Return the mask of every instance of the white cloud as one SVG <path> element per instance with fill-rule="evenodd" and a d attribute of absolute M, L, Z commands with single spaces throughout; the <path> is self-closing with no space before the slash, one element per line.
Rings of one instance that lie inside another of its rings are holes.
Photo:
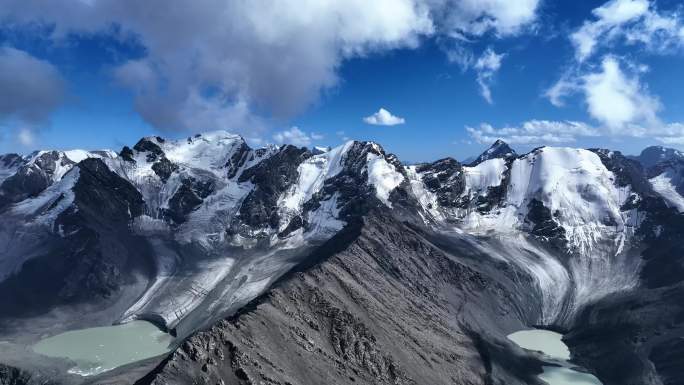
<path fill-rule="evenodd" d="M 657 99 L 649 94 L 647 89 L 641 85 L 637 76 L 627 77 L 621 69 L 619 63 L 614 57 L 607 57 L 602 60 L 601 71 L 589 74 L 582 78 L 582 88 L 585 95 L 589 114 L 596 119 L 612 129 L 618 130 L 631 123 L 636 124 L 640 123 L 653 124 L 657 122 L 657 112 L 660 108 L 660 104 Z"/>
<path fill-rule="evenodd" d="M 29 129 L 25 128 L 21 128 L 18 132 L 17 137 L 18 142 L 23 146 L 27 147 L 33 145 L 35 141 L 35 138 L 33 132 Z"/>
<path fill-rule="evenodd" d="M 646 86 L 642 84 L 639 78 L 639 74 L 645 71 L 646 67 L 635 65 L 626 66 L 632 69 L 631 74 L 626 74 L 617 58 L 611 56 L 607 56 L 602 59 L 599 69 L 580 74 L 566 74 L 554 85 L 546 91 L 546 95 L 554 106 L 562 106 L 566 97 L 573 94 L 580 94 L 584 97 L 588 114 L 606 127 L 616 131 L 623 130 L 631 126 L 639 125 L 654 126 L 659 124 L 657 114 L 661 106 L 658 98 L 650 94 Z"/>
<path fill-rule="evenodd" d="M 0 47 L 0 120 L 13 119 L 31 123 L 38 123 L 43 121 L 64 101 L 65 85 L 57 69 L 49 63 L 34 57 L 25 52 L 9 47 Z"/>
<path fill-rule="evenodd" d="M 502 60 L 506 54 L 498 54 L 490 48 L 487 48 L 475 63 L 474 68 L 477 73 L 477 81 L 480 88 L 481 94 L 486 101 L 490 104 L 493 104 L 490 87 L 493 78 L 496 73 L 500 69 Z"/>
<path fill-rule="evenodd" d="M 584 23 L 570 38 L 575 48 L 576 61 L 545 94 L 553 105 L 560 107 L 564 105 L 565 98 L 571 95 L 579 95 L 583 97 L 589 116 L 597 121 L 603 135 L 641 137 L 649 135 L 664 140 L 673 140 L 672 126 L 661 122 L 657 116 L 662 106 L 657 96 L 651 94 L 646 84 L 642 82 L 641 75 L 649 70 L 648 66 L 603 53 L 621 44 L 630 46 L 639 45 L 653 53 L 662 54 L 670 52 L 674 48 L 684 47 L 684 38 L 680 31 L 684 28 L 678 10 L 669 13 L 659 11 L 652 0 L 611 0 L 592 11 L 593 19 Z"/>
<path fill-rule="evenodd" d="M 564 98 L 569 95 L 577 91 L 578 87 L 575 80 L 565 75 L 551 87 L 545 92 L 545 95 L 553 105 L 557 107 L 561 107 L 565 105 Z"/>
<path fill-rule="evenodd" d="M 629 124 L 618 131 L 606 126 L 594 126 L 584 122 L 572 121 L 529 120 L 518 126 L 505 126 L 501 128 L 496 128 L 488 123 L 482 123 L 477 127 L 466 127 L 469 136 L 478 143 L 489 144 L 500 139 L 512 144 L 554 145 L 574 142 L 581 138 L 596 137 L 651 138 L 669 145 L 684 145 L 684 123 L 679 122 L 667 123 L 668 124 L 657 122 L 652 125 Z"/>
<path fill-rule="evenodd" d="M 246 136 L 259 135 L 259 128 L 274 120 L 291 117 L 303 111 L 318 99 L 321 92 L 338 84 L 337 70 L 346 59 L 386 50 L 417 47 L 423 37 L 438 34 L 448 40 L 454 40 L 447 37 L 474 39 L 490 32 L 498 36 L 513 35 L 534 24 L 539 0 L 357 0 L 335 1 L 305 0 L 264 0 L 242 1 L 208 0 L 178 0 L 170 8 L 167 0 L 101 0 L 93 1 L 5 0 L 0 8 L 0 19 L 13 27 L 46 25 L 56 39 L 71 34 L 109 34 L 113 37 L 136 41 L 144 48 L 145 56 L 124 64 L 114 72 L 117 80 L 134 91 L 136 109 L 146 121 L 163 130 L 200 130 L 224 128 L 240 132 Z"/>
<path fill-rule="evenodd" d="M 675 145 L 684 145 L 684 123 L 677 122 L 671 123 L 657 126 L 642 130 L 644 134 L 654 138 L 666 144 Z"/>
<path fill-rule="evenodd" d="M 63 103 L 65 96 L 65 84 L 57 69 L 50 63 L 32 56 L 23 51 L 8 47 L 0 46 L 0 136 L 14 137 L 21 146 L 32 146 L 35 142 L 34 138 L 36 131 L 48 121 L 51 114 Z"/>
<path fill-rule="evenodd" d="M 377 112 L 369 116 L 363 118 L 363 121 L 368 124 L 374 125 L 391 126 L 403 124 L 405 123 L 405 119 L 394 115 L 384 108 L 380 108 Z"/>
<path fill-rule="evenodd" d="M 440 3 L 444 12 L 442 24 L 449 34 L 460 39 L 467 39 L 472 36 L 481 36 L 491 31 L 500 36 L 513 35 L 519 33 L 522 29 L 535 21 L 540 0 L 433 0 L 432 3 Z"/>
<path fill-rule="evenodd" d="M 322 90 L 335 86 L 338 82 L 337 71 L 343 61 L 349 58 L 402 47 L 417 47 L 421 37 L 436 33 L 431 13 L 432 2 L 420 0 L 379 0 L 370 2 L 363 0 L 333 1 L 306 0 L 240 1 L 208 0 L 179 0 L 170 8 L 166 0 L 100 0 L 87 3 L 75 1 L 57 2 L 50 0 L 6 0 L 0 10 L 0 19 L 12 26 L 43 24 L 53 29 L 56 40 L 70 33 L 85 34 L 111 34 L 123 38 L 131 37 L 144 48 L 146 56 L 124 64 L 114 71 L 116 79 L 134 91 L 136 109 L 146 121 L 163 130 L 202 130 L 223 128 L 237 131 L 247 136 L 258 133 L 260 126 L 272 119 L 289 118 L 303 111 L 317 100 Z"/>
<path fill-rule="evenodd" d="M 491 143 L 500 139 L 512 144 L 556 144 L 560 143 L 573 142 L 579 137 L 599 136 L 600 132 L 597 129 L 583 122 L 567 121 L 530 120 L 523 123 L 519 126 L 508 126 L 500 128 L 496 128 L 487 123 L 483 123 L 478 127 L 466 127 L 467 131 L 472 138 L 479 143 Z"/>
<path fill-rule="evenodd" d="M 273 139 L 279 144 L 291 144 L 297 146 L 309 146 L 313 143 L 311 142 L 322 139 L 322 135 L 312 134 L 308 134 L 303 131 L 297 127 L 295 125 L 289 129 L 278 132 L 273 135 Z"/>
<path fill-rule="evenodd" d="M 677 13 L 664 14 L 657 11 L 654 3 L 647 0 L 612 0 L 593 10 L 594 20 L 585 22 L 578 30 L 571 35 L 571 40 L 575 47 L 577 60 L 581 62 L 589 58 L 600 45 L 608 45 L 621 39 L 628 44 L 642 43 L 647 49 L 661 51 L 673 46 L 680 46 L 684 41 L 684 37 L 681 32 L 682 23 Z"/>
<path fill-rule="evenodd" d="M 336 135 L 340 138 L 341 141 L 346 142 L 350 140 L 350 137 L 346 135 L 345 131 L 339 130 L 340 131 L 336 131 Z"/>

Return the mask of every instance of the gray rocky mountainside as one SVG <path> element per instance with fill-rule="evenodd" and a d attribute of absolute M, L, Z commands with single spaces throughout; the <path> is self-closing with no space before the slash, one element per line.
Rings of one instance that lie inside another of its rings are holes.
<path fill-rule="evenodd" d="M 322 384 L 538 384 L 542 365 L 539 354 L 522 350 L 505 337 L 512 332 L 537 325 L 564 332 L 574 360 L 609 385 L 680 384 L 684 381 L 684 252 L 680 240 L 684 230 L 681 164 L 670 156 L 646 165 L 610 150 L 542 147 L 521 156 L 500 140 L 468 166 L 450 158 L 408 166 L 373 142 L 348 142 L 336 148 L 311 150 L 288 145 L 252 149 L 238 136 L 218 131 L 175 141 L 151 136 L 119 151 L 40 151 L 27 156 L 7 155 L 0 157 L 0 304 L 0 384 Z M 42 337 L 71 330 L 136 320 L 148 320 L 177 337 L 169 353 L 86 378 L 67 373 L 69 361 L 38 356 L 29 347 Z"/>

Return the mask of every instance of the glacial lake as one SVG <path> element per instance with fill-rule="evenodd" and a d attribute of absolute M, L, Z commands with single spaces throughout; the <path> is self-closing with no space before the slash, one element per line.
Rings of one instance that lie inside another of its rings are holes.
<path fill-rule="evenodd" d="M 595 376 L 572 369 L 575 365 L 569 362 L 570 354 L 568 347 L 563 343 L 561 334 L 546 330 L 540 330 L 536 329 L 519 331 L 508 335 L 508 338 L 521 347 L 528 350 L 543 352 L 545 356 L 552 362 L 562 366 L 543 366 L 543 373 L 538 377 L 550 385 L 600 385 L 602 384 Z"/>
<path fill-rule="evenodd" d="M 96 375 L 123 365 L 159 355 L 169 351 L 169 345 L 173 341 L 173 337 L 159 329 L 151 323 L 144 321 L 133 321 L 125 324 L 92 328 L 70 331 L 41 340 L 32 348 L 36 353 L 47 356 L 67 358 L 77 364 L 68 371 L 82 376 Z"/>

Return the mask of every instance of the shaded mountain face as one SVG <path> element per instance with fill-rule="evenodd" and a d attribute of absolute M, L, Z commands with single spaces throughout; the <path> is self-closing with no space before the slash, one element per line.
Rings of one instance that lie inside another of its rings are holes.
<path fill-rule="evenodd" d="M 659 163 L 664 162 L 680 160 L 684 160 L 684 153 L 674 149 L 660 146 L 651 146 L 644 149 L 641 153 L 636 159 L 647 169 L 653 167 Z"/>
<path fill-rule="evenodd" d="M 499 158 L 505 159 L 514 157 L 518 154 L 511 148 L 504 141 L 499 139 L 493 143 L 490 147 L 481 154 L 473 161 L 468 164 L 471 166 L 475 166 L 487 160 Z"/>
<path fill-rule="evenodd" d="M 643 166 L 652 186 L 665 200 L 669 206 L 680 212 L 684 211 L 684 200 L 682 200 L 682 194 L 684 194 L 684 154 L 677 150 L 658 146 L 654 146 L 644 150 L 638 158 Z"/>
<path fill-rule="evenodd" d="M 610 150 L 542 147 L 520 156 L 500 140 L 468 166 L 450 158 L 408 166 L 373 142 L 348 142 L 336 148 L 311 150 L 288 145 L 251 149 L 240 136 L 217 131 L 177 140 L 148 137 L 118 152 L 46 151 L 24 157 L 4 156 L 0 164 L 0 297 L 6 309 L 0 316 L 0 339 L 19 345 L 32 343 L 43 334 L 145 318 L 178 336 L 179 347 L 141 381 L 145 383 L 352 383 L 531 383 L 542 363 L 509 343 L 505 335 L 531 325 L 544 325 L 571 332 L 571 347 L 591 358 L 581 361 L 607 384 L 625 384 L 611 372 L 609 351 L 592 345 L 591 333 L 604 333 L 604 346 L 617 346 L 634 362 L 632 375 L 640 379 L 677 377 L 670 363 L 682 358 L 658 341 L 676 331 L 655 319 L 641 331 L 638 320 L 620 316 L 637 302 L 644 313 L 677 309 L 684 270 L 677 240 L 683 229 L 677 203 L 682 198 L 673 161 L 646 169 L 638 162 Z M 132 381 L 123 368 L 95 380 L 100 381 Z M 605 333 L 606 325 L 623 325 L 639 333 Z M 28 363 L 21 373 L 44 373 L 44 368 Z M 672 293 L 660 302 L 648 300 L 667 290 Z M 677 324 L 684 320 L 675 316 L 662 321 Z M 67 376 L 63 382 L 80 382 Z"/>

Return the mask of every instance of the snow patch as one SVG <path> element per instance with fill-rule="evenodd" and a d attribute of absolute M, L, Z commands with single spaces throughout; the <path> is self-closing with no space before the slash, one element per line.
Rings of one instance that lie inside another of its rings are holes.
<path fill-rule="evenodd" d="M 169 141 L 160 144 L 160 146 L 165 153 L 167 158 L 171 161 L 178 164 L 182 164 L 192 168 L 207 170 L 221 171 L 234 153 L 240 146 L 244 144 L 244 140 L 240 136 L 223 131 L 216 131 L 202 134 L 185 140 Z"/>
<path fill-rule="evenodd" d="M 368 184 L 374 186 L 376 191 L 376 196 L 387 206 L 391 208 L 392 206 L 389 200 L 390 193 L 404 181 L 404 177 L 401 173 L 397 171 L 394 165 L 389 163 L 383 156 L 370 153 L 368 153 L 367 160 Z"/>
<path fill-rule="evenodd" d="M 412 192 L 425 212 L 429 213 L 432 218 L 427 218 L 423 217 L 423 220 L 427 223 L 433 219 L 438 221 L 442 221 L 445 219 L 445 215 L 440 211 L 440 207 L 438 202 L 437 195 L 427 189 L 422 179 L 422 175 L 417 172 L 417 166 L 413 165 L 405 168 L 409 181 Z M 423 215 L 422 211 L 420 214 Z"/>
<path fill-rule="evenodd" d="M 59 182 L 52 185 L 35 197 L 24 200 L 13 205 L 10 210 L 10 215 L 24 217 L 28 219 L 27 224 L 40 224 L 52 226 L 57 216 L 72 204 L 75 196 L 72 190 L 79 178 L 79 169 L 76 167 L 66 174 Z"/>
<path fill-rule="evenodd" d="M 675 183 L 677 179 L 669 170 L 649 180 L 654 190 L 665 200 L 667 204 L 677 209 L 679 213 L 684 212 L 684 197 L 676 190 Z"/>

